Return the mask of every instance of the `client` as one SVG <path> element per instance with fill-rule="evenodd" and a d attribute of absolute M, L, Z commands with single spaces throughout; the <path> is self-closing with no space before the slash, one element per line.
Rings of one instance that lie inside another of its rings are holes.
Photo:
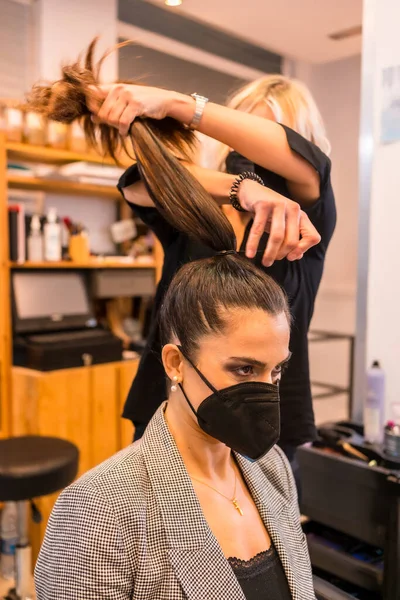
<path fill-rule="evenodd" d="M 170 385 L 169 398 L 157 411 L 141 439 L 85 475 L 61 494 L 52 513 L 36 568 L 35 577 L 38 600 L 180 600 L 309 600 L 314 598 L 311 569 L 306 542 L 300 524 L 296 491 L 292 473 L 284 453 L 275 445 L 279 437 L 279 379 L 289 356 L 290 318 L 286 298 L 280 287 L 267 275 L 248 260 L 232 252 L 222 253 L 184 265 L 170 284 L 161 312 L 163 349 L 162 360 Z M 215 242 L 229 235 L 215 228 Z"/>

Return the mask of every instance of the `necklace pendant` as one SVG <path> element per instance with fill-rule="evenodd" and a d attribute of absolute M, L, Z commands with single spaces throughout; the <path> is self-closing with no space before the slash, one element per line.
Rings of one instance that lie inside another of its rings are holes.
<path fill-rule="evenodd" d="M 239 512 L 240 516 L 243 516 L 244 513 L 243 512 L 239 505 L 237 500 L 235 499 L 233 499 L 232 502 L 236 510 Z"/>

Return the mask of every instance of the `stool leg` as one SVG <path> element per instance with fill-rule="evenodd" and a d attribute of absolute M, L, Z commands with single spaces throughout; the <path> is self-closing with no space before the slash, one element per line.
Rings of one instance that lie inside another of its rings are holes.
<path fill-rule="evenodd" d="M 16 551 L 16 571 L 17 575 L 16 588 L 18 598 L 22 600 L 28 600 L 32 598 L 31 568 L 32 553 L 31 552 L 31 546 L 29 545 L 22 548 L 18 547 Z"/>
<path fill-rule="evenodd" d="M 22 600 L 27 600 L 32 597 L 31 574 L 31 547 L 29 541 L 29 503 L 25 501 L 17 503 L 18 519 L 18 544 L 16 550 L 16 589 L 18 598 Z"/>

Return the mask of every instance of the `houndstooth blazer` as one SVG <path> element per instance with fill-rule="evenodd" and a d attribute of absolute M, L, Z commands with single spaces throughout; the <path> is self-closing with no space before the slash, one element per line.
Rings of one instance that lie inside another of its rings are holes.
<path fill-rule="evenodd" d="M 163 405 L 151 421 L 143 438 L 86 474 L 61 494 L 53 510 L 35 571 L 37 600 L 245 600 L 241 587 L 205 519 L 183 462 L 165 421 Z M 294 481 L 288 464 L 281 450 L 275 447 L 263 459 L 252 463 L 237 454 L 237 461 L 257 507 L 279 555 L 288 580 L 293 600 L 311 600 L 315 598 L 307 546 L 300 525 Z"/>

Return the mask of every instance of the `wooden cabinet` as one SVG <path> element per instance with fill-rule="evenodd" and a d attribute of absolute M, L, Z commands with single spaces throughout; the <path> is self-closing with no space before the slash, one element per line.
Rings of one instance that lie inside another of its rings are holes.
<path fill-rule="evenodd" d="M 61 165 L 77 161 L 92 161 L 102 164 L 115 164 L 112 160 L 92 154 L 88 155 L 25 144 L 8 142 L 0 131 L 0 437 L 34 434 L 53 436 L 69 440 L 78 446 L 80 453 L 79 475 L 83 473 L 109 457 L 132 441 L 133 429 L 131 423 L 121 418 L 122 407 L 138 365 L 137 361 L 130 361 L 44 373 L 11 366 L 11 336 L 10 277 L 11 269 L 67 269 L 71 268 L 90 269 L 130 269 L 133 277 L 144 269 L 151 269 L 158 282 L 160 276 L 163 257 L 160 244 L 156 243 L 153 261 L 142 263 L 138 261 L 132 265 L 116 262 L 90 260 L 87 264 L 75 264 L 70 262 L 11 265 L 9 258 L 7 188 L 18 188 L 63 194 L 85 196 L 90 203 L 90 197 L 108 198 L 112 202 L 122 202 L 115 188 L 53 179 L 17 177 L 7 172 L 8 160 L 38 162 Z M 57 494 L 37 500 L 43 515 L 43 524 L 33 526 L 34 557 L 36 555 L 52 508 Z M 125 204 L 121 203 L 122 215 L 130 213 Z"/>
<path fill-rule="evenodd" d="M 133 425 L 128 421 L 121 419 L 122 408 L 129 388 L 137 370 L 138 361 L 134 360 L 44 373 L 17 367 L 12 368 L 11 425 L 14 435 L 43 435 L 60 437 L 76 444 L 80 453 L 78 476 L 102 462 L 133 441 Z M 32 537 L 35 557 L 45 531 L 48 518 L 58 494 L 53 495 L 38 499 L 37 503 L 43 515 L 43 523 L 33 527 Z"/>
<path fill-rule="evenodd" d="M 11 399 L 19 396 L 19 391 L 11 391 L 11 381 L 15 382 L 15 375 L 11 377 L 11 318 L 10 295 L 10 273 L 12 269 L 66 269 L 73 268 L 108 271 L 129 270 L 133 278 L 137 273 L 139 277 L 148 271 L 159 278 L 163 259 L 160 245 L 156 244 L 154 259 L 142 262 L 136 260 L 133 264 L 114 261 L 91 260 L 84 264 L 71 262 L 10 264 L 9 256 L 7 195 L 9 188 L 16 188 L 72 195 L 86 196 L 89 203 L 91 197 L 102 197 L 121 204 L 122 215 L 131 216 L 131 212 L 115 187 L 87 184 L 59 179 L 20 177 L 7 173 L 7 161 L 26 161 L 62 165 L 79 161 L 115 165 L 114 160 L 94 154 L 80 154 L 69 151 L 7 141 L 4 133 L 0 132 L 0 437 L 15 435 L 22 429 L 22 425 L 17 427 L 15 416 L 17 408 L 11 406 Z M 65 385 L 73 388 L 78 398 L 83 393 L 87 386 L 98 391 L 100 408 L 96 421 L 107 418 L 105 408 L 101 406 L 102 393 L 112 382 L 105 381 L 105 388 L 98 384 L 94 370 L 89 383 L 82 374 L 76 374 L 76 386 L 68 379 Z M 48 425 L 58 426 L 53 430 L 43 427 L 49 434 L 58 435 L 58 431 L 67 431 L 73 425 L 72 421 L 68 424 L 58 424 L 54 421 Z M 57 386 L 57 381 L 62 381 L 63 375 L 54 375 L 54 379 L 50 377 L 47 381 L 54 381 L 54 390 Z M 56 402 L 61 403 L 64 394 L 62 385 L 57 389 L 60 397 Z M 38 378 L 34 386 L 48 386 Z M 107 454 L 107 445 L 104 441 L 103 455 Z M 14 416 L 12 425 L 10 417 L 12 411 Z M 47 394 L 47 387 L 42 388 Z M 121 161 L 126 164 L 126 158 Z M 78 415 L 83 419 L 85 415 Z"/>
<path fill-rule="evenodd" d="M 8 231 L 7 194 L 7 179 L 3 175 L 0 179 L 0 437 L 8 435 L 10 430 L 9 415 L 10 385 L 11 345 L 11 332 L 10 303 L 8 258 L 9 254 Z M 5 153 L 1 151 L 1 142 L 0 145 L 0 174 L 6 173 L 6 157 Z"/>

